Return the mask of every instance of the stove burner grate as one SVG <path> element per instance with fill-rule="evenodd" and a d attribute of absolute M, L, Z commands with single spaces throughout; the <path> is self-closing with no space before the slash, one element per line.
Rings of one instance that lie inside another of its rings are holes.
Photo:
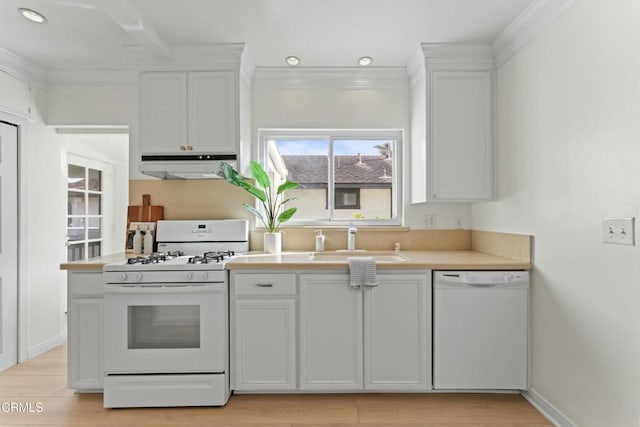
<path fill-rule="evenodd" d="M 188 263 L 193 264 L 202 264 L 217 263 L 225 259 L 235 255 L 234 251 L 228 250 L 230 251 L 216 251 L 206 252 L 202 255 L 191 257 L 189 258 Z"/>
<path fill-rule="evenodd" d="M 184 255 L 183 251 L 171 251 L 166 253 L 160 252 L 153 253 L 147 256 L 138 256 L 127 260 L 127 264 L 155 264 L 164 262 Z"/>

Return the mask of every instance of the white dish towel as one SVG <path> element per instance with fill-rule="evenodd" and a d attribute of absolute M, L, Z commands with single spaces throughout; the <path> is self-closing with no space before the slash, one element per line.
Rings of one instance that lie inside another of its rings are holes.
<path fill-rule="evenodd" d="M 362 286 L 367 286 L 372 287 L 377 286 L 376 271 L 376 265 L 373 257 L 361 256 L 355 257 L 348 257 L 350 277 L 350 286 L 358 289 Z"/>

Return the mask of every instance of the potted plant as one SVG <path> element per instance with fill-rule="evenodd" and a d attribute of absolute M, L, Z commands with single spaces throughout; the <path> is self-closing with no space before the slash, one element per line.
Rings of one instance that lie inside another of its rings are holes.
<path fill-rule="evenodd" d="M 296 198 L 284 198 L 283 191 L 297 188 L 299 184 L 288 180 L 278 186 L 275 192 L 273 191 L 269 177 L 260 164 L 251 160 L 250 165 L 251 172 L 255 181 L 256 185 L 254 185 L 243 177 L 229 164 L 224 161 L 221 165 L 223 174 L 226 181 L 236 186 L 243 188 L 261 202 L 262 206 L 262 211 L 243 202 L 243 206 L 257 217 L 266 229 L 264 236 L 264 251 L 267 253 L 281 253 L 281 234 L 278 230 L 279 226 L 290 219 L 298 209 L 295 206 L 284 210 L 284 205 Z"/>

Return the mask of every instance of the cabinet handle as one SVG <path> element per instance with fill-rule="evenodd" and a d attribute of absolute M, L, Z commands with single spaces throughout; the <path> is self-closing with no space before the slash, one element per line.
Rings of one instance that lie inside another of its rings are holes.
<path fill-rule="evenodd" d="M 186 149 L 187 148 L 183 145 L 181 145 L 180 148 L 181 151 L 185 151 Z"/>
<path fill-rule="evenodd" d="M 273 287 L 273 284 L 271 283 L 257 283 L 256 286 L 259 287 Z"/>
<path fill-rule="evenodd" d="M 194 148 L 190 145 L 187 146 L 187 151 L 192 151 L 193 149 Z"/>

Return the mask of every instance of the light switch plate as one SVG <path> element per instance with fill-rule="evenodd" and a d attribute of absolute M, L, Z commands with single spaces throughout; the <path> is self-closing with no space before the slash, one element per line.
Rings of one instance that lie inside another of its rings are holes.
<path fill-rule="evenodd" d="M 635 229 L 634 225 L 635 221 L 635 217 L 628 217 L 626 218 L 605 218 L 602 222 L 602 240 L 604 243 L 628 245 L 635 245 Z"/>

